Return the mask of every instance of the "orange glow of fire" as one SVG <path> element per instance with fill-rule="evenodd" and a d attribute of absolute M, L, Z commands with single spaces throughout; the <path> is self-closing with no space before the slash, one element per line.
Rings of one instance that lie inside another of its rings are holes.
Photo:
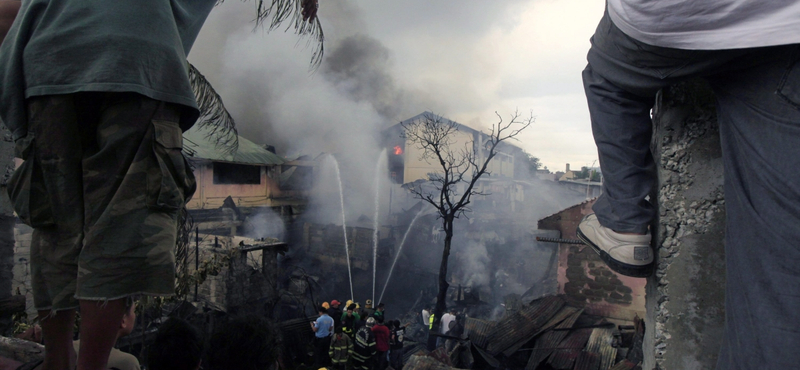
<path fill-rule="evenodd" d="M 399 155 L 403 154 L 403 148 L 398 145 L 399 146 L 394 146 L 394 155 Z"/>

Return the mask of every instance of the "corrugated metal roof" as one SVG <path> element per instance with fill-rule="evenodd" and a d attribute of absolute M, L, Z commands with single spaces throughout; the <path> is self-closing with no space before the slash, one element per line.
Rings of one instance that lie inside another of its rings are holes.
<path fill-rule="evenodd" d="M 568 333 L 568 330 L 546 331 L 540 338 L 536 340 L 534 348 L 525 369 L 528 370 L 534 370 L 543 360 L 549 356 Z M 572 327 L 577 319 L 584 310 L 566 306 L 553 318 L 556 319 L 566 314 L 565 319 L 563 319 L 554 328 L 561 329 L 568 329 Z"/>
<path fill-rule="evenodd" d="M 199 129 L 199 124 L 195 126 L 183 134 L 184 140 L 184 152 L 188 157 L 206 159 L 206 160 L 241 164 L 260 165 L 279 165 L 285 162 L 283 158 L 240 136 L 238 138 L 238 150 L 233 154 L 227 153 L 224 147 L 220 147 L 209 138 L 207 133 Z"/>
<path fill-rule="evenodd" d="M 613 329 L 609 328 L 594 328 L 586 347 L 586 351 L 598 354 L 600 359 L 600 369 L 605 370 L 609 369 L 613 365 L 616 358 L 617 348 L 612 347 L 613 337 Z"/>
<path fill-rule="evenodd" d="M 574 370 L 600 370 L 600 358 L 599 354 L 591 352 L 586 351 L 582 351 L 577 359 Z"/>
<path fill-rule="evenodd" d="M 562 306 L 561 310 L 552 316 L 549 321 L 540 327 L 539 330 L 532 334 L 527 338 L 510 347 L 503 352 L 506 356 L 510 356 L 524 345 L 540 334 L 547 331 L 563 321 L 578 309 L 572 307 Z"/>
<path fill-rule="evenodd" d="M 632 370 L 638 365 L 626 359 L 624 359 L 609 369 L 610 370 Z"/>
<path fill-rule="evenodd" d="M 495 324 L 494 322 L 471 318 L 467 318 L 465 322 L 465 328 L 464 335 L 475 345 L 481 348 L 486 348 L 487 342 L 487 334 Z"/>
<path fill-rule="evenodd" d="M 473 344 L 472 349 L 473 347 L 489 366 L 491 368 L 497 368 L 500 366 L 500 362 L 480 347 L 474 345 Z"/>
<path fill-rule="evenodd" d="M 558 345 L 558 349 L 549 357 L 547 363 L 555 369 L 572 369 L 573 365 L 585 346 L 593 330 L 591 329 L 576 329 L 578 330 L 571 331 L 563 341 Z"/>
<path fill-rule="evenodd" d="M 563 299 L 559 296 L 548 296 L 532 302 L 527 306 L 497 323 L 488 335 L 487 339 L 488 343 L 487 351 L 493 355 L 497 355 L 516 345 L 520 342 L 530 338 L 558 312 L 565 303 Z"/>

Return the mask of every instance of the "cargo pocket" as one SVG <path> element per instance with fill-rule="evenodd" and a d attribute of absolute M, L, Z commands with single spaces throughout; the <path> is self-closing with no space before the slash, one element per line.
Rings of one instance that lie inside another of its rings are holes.
<path fill-rule="evenodd" d="M 147 181 L 147 207 L 153 209 L 174 211 L 181 208 L 193 194 L 196 188 L 195 178 L 182 153 L 182 131 L 176 122 L 153 120 L 153 149 L 155 161 L 155 167 L 147 171 L 148 176 Z"/>
<path fill-rule="evenodd" d="M 800 46 L 794 50 L 792 61 L 780 82 L 778 87 L 777 94 L 794 107 L 800 110 Z"/>
<path fill-rule="evenodd" d="M 7 184 L 7 190 L 14 210 L 22 222 L 34 228 L 51 226 L 55 224 L 48 196 L 43 181 L 43 174 L 35 159 L 34 145 L 35 139 L 33 133 L 29 133 L 25 137 L 18 139 L 15 143 L 15 156 L 23 159 L 22 164 L 14 172 Z"/>

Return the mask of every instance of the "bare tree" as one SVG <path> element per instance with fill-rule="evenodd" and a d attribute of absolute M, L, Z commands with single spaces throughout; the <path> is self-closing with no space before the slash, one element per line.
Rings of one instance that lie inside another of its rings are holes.
<path fill-rule="evenodd" d="M 401 124 L 404 130 L 404 139 L 422 151 L 421 158 L 429 163 L 440 165 L 436 172 L 429 174 L 429 182 L 416 182 L 409 189 L 416 197 L 432 205 L 436 210 L 441 221 L 445 237 L 439 273 L 437 301 L 434 311 L 434 323 L 431 331 L 438 330 L 441 318 L 446 306 L 445 300 L 449 285 L 446 279 L 452 239 L 454 234 L 454 221 L 471 210 L 469 206 L 474 195 L 489 195 L 478 190 L 476 185 L 481 177 L 489 173 L 488 168 L 490 162 L 496 156 L 499 145 L 506 140 L 513 139 L 534 122 L 533 115 L 525 118 L 517 111 L 510 115 L 510 120 L 504 121 L 501 115 L 497 113 L 498 122 L 492 125 L 489 133 L 477 133 L 476 140 L 470 140 L 461 148 L 457 148 L 458 134 L 461 125 L 437 115 L 427 113 L 420 119 Z M 430 336 L 428 344 L 431 348 L 434 336 Z"/>

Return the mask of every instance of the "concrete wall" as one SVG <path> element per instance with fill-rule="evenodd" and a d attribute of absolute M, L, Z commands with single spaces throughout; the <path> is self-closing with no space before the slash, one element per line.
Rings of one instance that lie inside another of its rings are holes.
<path fill-rule="evenodd" d="M 641 318 L 645 316 L 645 280 L 640 278 L 633 278 L 618 274 L 607 267 L 591 247 L 584 245 L 572 245 L 560 244 L 559 248 L 558 277 L 559 293 L 566 295 L 567 299 L 584 307 L 587 313 L 605 317 L 628 321 L 633 321 L 635 316 Z"/>
<path fill-rule="evenodd" d="M 647 310 L 644 349 L 645 359 L 643 369 L 689 370 L 714 368 L 723 330 L 725 269 L 723 244 L 725 215 L 722 164 L 718 129 L 712 95 L 708 87 L 697 82 L 676 85 L 664 91 L 659 97 L 654 112 L 653 150 L 659 178 L 657 195 L 659 214 L 656 224 L 651 226 L 655 236 L 657 271 L 647 282 Z"/>
<path fill-rule="evenodd" d="M 594 251 L 589 246 L 570 244 L 558 244 L 558 271 L 557 276 L 558 292 L 585 309 L 587 313 L 632 322 L 635 316 L 645 317 L 645 280 L 621 275 L 610 270 Z M 540 221 L 538 225 L 539 229 L 558 230 L 564 239 L 577 239 L 576 230 L 580 221 L 585 215 L 593 213 L 592 209 L 595 199 L 566 209 Z"/>

